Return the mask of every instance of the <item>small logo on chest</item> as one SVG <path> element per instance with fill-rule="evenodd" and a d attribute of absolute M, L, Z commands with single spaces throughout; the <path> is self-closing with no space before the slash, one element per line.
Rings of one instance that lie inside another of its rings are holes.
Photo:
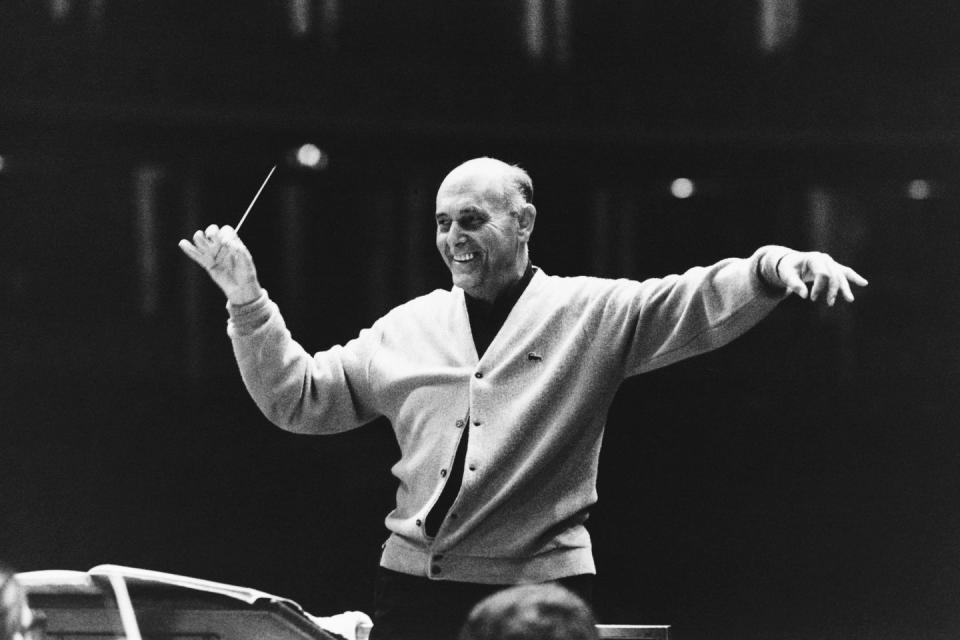
<path fill-rule="evenodd" d="M 536 352 L 532 351 L 527 353 L 527 361 L 533 361 L 537 362 L 542 361 L 542 355 Z"/>

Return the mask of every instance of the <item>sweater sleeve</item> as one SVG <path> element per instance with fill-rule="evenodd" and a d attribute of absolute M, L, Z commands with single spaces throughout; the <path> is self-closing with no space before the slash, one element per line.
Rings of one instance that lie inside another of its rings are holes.
<path fill-rule="evenodd" d="M 311 355 L 293 339 L 276 305 L 265 292 L 257 300 L 242 306 L 227 305 L 229 316 L 227 329 L 244 384 L 254 401 L 266 417 L 279 428 L 298 433 L 323 434 L 342 432 L 362 425 L 378 416 L 368 384 L 367 373 L 368 364 L 379 343 L 378 333 L 375 328 L 363 330 L 354 340 Z"/>
<path fill-rule="evenodd" d="M 626 376 L 634 375 L 658 368 L 721 347 L 746 332 L 766 316 L 787 295 L 775 275 L 775 263 L 790 249 L 772 245 L 759 248 L 750 258 L 723 260 L 709 267 L 695 267 L 682 274 L 649 279 L 614 293 L 618 300 L 614 307 L 618 325 L 629 345 L 627 349 Z"/>

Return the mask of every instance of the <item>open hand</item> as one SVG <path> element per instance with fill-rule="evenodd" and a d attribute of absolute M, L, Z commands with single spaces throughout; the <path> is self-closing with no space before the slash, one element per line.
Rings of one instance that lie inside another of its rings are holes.
<path fill-rule="evenodd" d="M 838 263 L 829 255 L 821 252 L 792 252 L 784 255 L 776 264 L 776 273 L 788 291 L 797 294 L 800 298 L 816 301 L 825 295 L 826 305 L 833 306 L 839 292 L 848 303 L 855 299 L 850 285 L 864 286 L 868 284 L 867 280 L 849 267 Z M 808 291 L 807 283 L 811 283 Z"/>

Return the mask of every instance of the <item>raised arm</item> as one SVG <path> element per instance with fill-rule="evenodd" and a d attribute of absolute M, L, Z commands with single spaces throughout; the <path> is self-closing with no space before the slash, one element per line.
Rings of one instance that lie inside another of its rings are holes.
<path fill-rule="evenodd" d="M 228 331 L 243 381 L 252 398 L 267 418 L 277 426 L 290 431 L 309 433 L 332 433 L 354 428 L 376 417 L 365 382 L 365 359 L 377 343 L 368 330 L 343 347 L 339 346 L 312 355 L 292 338 L 278 309 L 259 284 L 252 256 L 232 227 L 211 225 L 206 230 L 195 232 L 192 241 L 181 240 L 179 245 L 185 254 L 204 268 L 227 297 L 230 316 Z"/>

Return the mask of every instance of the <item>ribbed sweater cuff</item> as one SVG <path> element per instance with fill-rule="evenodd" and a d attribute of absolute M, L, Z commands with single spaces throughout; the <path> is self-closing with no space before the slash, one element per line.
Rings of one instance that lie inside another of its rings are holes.
<path fill-rule="evenodd" d="M 228 325 L 228 333 L 231 337 L 248 335 L 264 324 L 270 316 L 272 303 L 266 290 L 262 288 L 260 297 L 250 302 L 242 305 L 235 305 L 227 301 L 226 308 L 229 314 Z"/>
<path fill-rule="evenodd" d="M 759 282 L 761 289 L 771 296 L 784 296 L 788 293 L 777 271 L 777 265 L 781 258 L 795 251 L 787 247 L 776 245 L 768 245 L 762 247 L 755 252 L 752 258 L 754 265 L 753 272 Z"/>

